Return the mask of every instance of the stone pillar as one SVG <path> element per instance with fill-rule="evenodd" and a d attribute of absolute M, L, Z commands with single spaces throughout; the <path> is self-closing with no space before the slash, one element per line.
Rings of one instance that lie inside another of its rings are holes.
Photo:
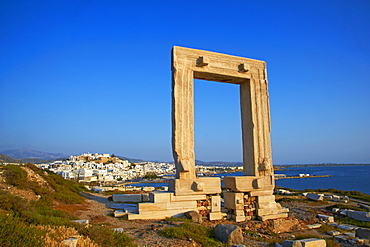
<path fill-rule="evenodd" d="M 252 77 L 251 80 L 246 81 L 240 85 L 240 95 L 241 109 L 242 129 L 243 151 L 243 174 L 249 176 L 272 176 L 273 174 L 270 139 L 270 119 L 268 101 L 267 80 L 259 80 Z"/>
<path fill-rule="evenodd" d="M 172 136 L 173 154 L 176 170 L 176 179 L 193 179 L 196 177 L 195 172 L 194 137 L 194 106 L 193 83 L 193 73 L 191 70 L 184 68 L 172 68 L 172 72 L 173 76 L 172 81 Z"/>

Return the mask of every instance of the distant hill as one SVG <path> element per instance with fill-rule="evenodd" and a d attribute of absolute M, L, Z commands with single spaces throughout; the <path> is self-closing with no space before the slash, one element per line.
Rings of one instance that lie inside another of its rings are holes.
<path fill-rule="evenodd" d="M 126 160 L 131 163 L 134 163 L 147 162 L 146 160 L 131 158 L 129 158 L 121 156 L 117 156 L 117 157 L 122 159 L 125 160 Z"/>
<path fill-rule="evenodd" d="M 196 165 L 209 166 L 219 166 L 232 167 L 241 166 L 244 164 L 241 162 L 230 162 L 218 161 L 208 162 L 197 160 L 195 160 Z"/>
<path fill-rule="evenodd" d="M 63 158 L 67 158 L 71 155 L 64 153 L 50 153 L 36 150 L 28 149 L 18 149 L 14 150 L 5 150 L 0 152 L 0 154 L 2 154 L 14 159 L 28 159 L 45 160 L 58 159 Z"/>
<path fill-rule="evenodd" d="M 15 159 L 14 159 L 2 154 L 0 154 L 0 163 L 17 163 L 19 162 Z"/>

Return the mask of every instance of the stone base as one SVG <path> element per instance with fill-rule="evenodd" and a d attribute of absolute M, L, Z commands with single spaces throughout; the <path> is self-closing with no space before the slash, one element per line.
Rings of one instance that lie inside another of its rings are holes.
<path fill-rule="evenodd" d="M 235 221 L 244 221 L 245 219 L 241 212 L 245 213 L 245 216 L 257 216 L 258 219 L 263 220 L 283 218 L 288 217 L 289 209 L 282 208 L 280 204 L 275 202 L 275 196 L 273 195 L 274 181 L 274 177 L 272 176 L 261 177 L 249 176 L 241 176 L 237 177 L 224 177 L 224 186 L 232 190 L 224 193 L 225 205 L 226 208 L 234 210 L 234 214 L 233 217 Z"/>
<path fill-rule="evenodd" d="M 203 178 L 187 179 L 178 179 L 170 180 L 168 184 L 169 186 L 169 191 L 173 191 L 176 196 L 191 195 L 217 194 L 221 193 L 221 182 L 220 178 L 216 177 L 201 177 Z"/>
<path fill-rule="evenodd" d="M 145 219 L 163 219 L 167 217 L 182 217 L 185 212 L 191 211 L 195 211 L 199 212 L 201 209 L 210 211 L 209 216 L 210 220 L 218 220 L 222 219 L 225 215 L 220 212 L 221 199 L 220 196 L 216 195 L 210 197 L 204 194 L 186 195 L 175 195 L 174 192 L 154 192 L 149 194 L 150 202 L 146 203 L 138 203 L 138 212 L 136 213 L 128 214 L 128 220 Z M 209 206 L 206 207 L 197 205 L 199 201 L 204 201 L 209 199 Z"/>
<path fill-rule="evenodd" d="M 224 186 L 229 189 L 230 189 L 235 192 L 256 192 L 273 191 L 274 187 L 274 177 L 272 176 L 261 177 L 251 176 L 236 176 L 234 177 L 224 177 Z"/>

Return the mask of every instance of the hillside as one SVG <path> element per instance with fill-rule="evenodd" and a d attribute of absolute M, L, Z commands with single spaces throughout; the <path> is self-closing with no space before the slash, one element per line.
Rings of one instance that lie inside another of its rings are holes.
<path fill-rule="evenodd" d="M 71 213 L 79 209 L 81 210 L 87 207 L 85 200 L 79 193 L 83 191 L 84 187 L 76 182 L 64 180 L 62 177 L 53 173 L 44 171 L 31 164 L 23 166 L 15 165 L 0 166 L 0 246 L 64 246 L 61 241 L 77 236 L 78 246 L 88 246 L 92 247 L 105 246 L 132 246 L 132 239 L 128 238 L 125 234 L 118 234 L 103 226 L 97 225 L 91 225 L 89 228 L 71 221 L 79 219 Z"/>
<path fill-rule="evenodd" d="M 5 150 L 0 152 L 2 154 L 6 155 L 11 158 L 16 159 L 37 159 L 46 160 L 62 158 L 67 158 L 71 155 L 64 153 L 50 153 L 36 150 L 28 149 L 18 149 L 14 150 Z"/>
<path fill-rule="evenodd" d="M 15 159 L 14 159 L 2 154 L 0 154 L 0 163 L 18 163 L 19 161 Z"/>

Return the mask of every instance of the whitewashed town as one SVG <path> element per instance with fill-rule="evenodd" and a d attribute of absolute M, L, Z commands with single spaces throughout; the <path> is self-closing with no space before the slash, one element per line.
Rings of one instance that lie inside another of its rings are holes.
<path fill-rule="evenodd" d="M 76 156 L 71 156 L 67 159 L 60 160 L 45 164 L 39 164 L 38 166 L 43 169 L 47 169 L 62 176 L 65 179 L 72 179 L 84 183 L 94 185 L 89 188 L 98 192 L 110 190 L 133 190 L 138 189 L 151 190 L 155 188 L 136 188 L 133 186 L 122 187 L 122 186 L 134 181 L 143 181 L 143 178 L 159 178 L 165 175 L 170 175 L 165 178 L 169 179 L 175 172 L 175 166 L 173 163 L 155 162 L 144 162 L 132 163 L 122 158 L 117 157 L 113 154 L 107 154 L 91 153 L 87 152 Z M 197 166 L 198 175 L 214 173 L 215 167 L 203 166 Z M 229 167 L 225 168 L 221 167 L 217 167 L 218 170 L 238 171 L 243 167 Z M 161 189 L 166 190 L 166 188 Z"/>

